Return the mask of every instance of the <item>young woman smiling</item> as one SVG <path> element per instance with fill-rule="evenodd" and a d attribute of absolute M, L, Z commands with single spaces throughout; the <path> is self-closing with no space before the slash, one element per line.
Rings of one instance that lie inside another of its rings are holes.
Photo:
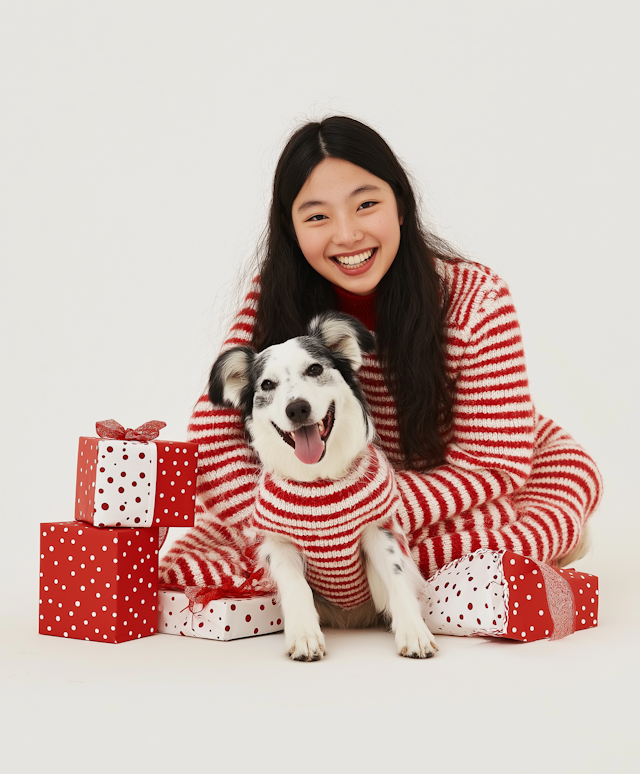
<path fill-rule="evenodd" d="M 339 158 L 326 158 L 315 167 L 293 203 L 292 210 L 292 222 L 299 247 L 307 261 L 316 272 L 333 284 L 361 296 L 373 293 L 395 259 L 399 247 L 401 222 L 395 196 L 389 184 L 350 162 Z"/>
<path fill-rule="evenodd" d="M 396 482 L 406 510 L 403 525 L 415 560 L 426 577 L 442 565 L 480 547 L 503 548 L 550 563 L 565 563 L 585 552 L 585 522 L 600 500 L 602 483 L 596 465 L 565 431 L 536 412 L 530 397 L 519 326 L 507 285 L 491 269 L 459 258 L 451 248 L 422 227 L 408 176 L 385 141 L 368 126 L 347 117 L 333 117 L 301 126 L 288 141 L 276 168 L 268 228 L 261 268 L 223 348 L 247 343 L 259 350 L 304 333 L 308 320 L 323 310 L 336 309 L 355 315 L 376 335 L 377 351 L 366 356 L 359 377 L 372 411 L 380 446 L 395 470 Z M 200 443 L 197 526 L 171 547 L 161 564 L 161 580 L 170 586 L 220 586 L 230 593 L 245 582 L 252 568 L 244 531 L 252 512 L 261 467 L 246 439 L 238 411 L 210 404 L 205 394 L 196 406 L 189 428 L 190 439 Z"/>

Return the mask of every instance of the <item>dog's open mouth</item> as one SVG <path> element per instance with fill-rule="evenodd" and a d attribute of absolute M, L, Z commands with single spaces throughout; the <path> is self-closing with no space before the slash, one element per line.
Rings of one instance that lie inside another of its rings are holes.
<path fill-rule="evenodd" d="M 332 403 L 323 419 L 317 424 L 304 425 L 292 432 L 285 432 L 274 423 L 272 423 L 284 441 L 294 449 L 295 456 L 306 464 L 315 464 L 322 459 L 326 451 L 326 443 L 333 427 L 335 415 L 335 404 Z"/>

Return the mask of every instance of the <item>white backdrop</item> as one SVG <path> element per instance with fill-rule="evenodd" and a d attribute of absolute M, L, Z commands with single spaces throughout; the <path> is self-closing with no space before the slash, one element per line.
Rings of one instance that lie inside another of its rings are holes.
<path fill-rule="evenodd" d="M 631 2 L 419 2 L 415 0 L 227 2 L 24 2 L 5 4 L 0 12 L 0 221 L 2 348 L 1 456 L 5 576 L 19 584 L 5 604 L 36 621 L 39 521 L 72 519 L 77 436 L 93 433 L 95 420 L 113 417 L 131 427 L 153 418 L 167 421 L 164 438 L 181 439 L 235 302 L 237 273 L 251 256 L 264 225 L 274 167 L 285 138 L 301 121 L 341 112 L 374 126 L 404 161 L 421 191 L 429 225 L 468 256 L 495 269 L 510 285 L 520 317 L 533 396 L 539 410 L 567 428 L 601 465 L 607 494 L 593 524 L 596 540 L 589 568 L 632 567 L 638 530 L 638 326 L 636 321 L 638 182 L 640 178 L 637 32 L 640 15 Z"/>

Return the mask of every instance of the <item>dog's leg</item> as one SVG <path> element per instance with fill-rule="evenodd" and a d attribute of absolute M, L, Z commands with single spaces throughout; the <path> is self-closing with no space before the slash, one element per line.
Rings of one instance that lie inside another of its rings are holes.
<path fill-rule="evenodd" d="M 319 617 L 314 604 L 312 592 L 304 576 L 304 560 L 298 549 L 288 539 L 273 535 L 266 535 L 258 550 L 259 565 L 264 566 L 277 586 L 283 610 L 287 652 L 291 659 L 299 661 L 315 661 L 321 659 L 326 653 L 324 638 L 319 625 Z"/>
<path fill-rule="evenodd" d="M 422 617 L 418 597 L 420 587 L 424 583 L 417 568 L 410 557 L 404 556 L 392 532 L 374 524 L 366 527 L 363 532 L 361 545 L 367 562 L 367 571 L 377 609 L 385 605 L 387 614 L 391 617 L 391 628 L 395 635 L 396 646 L 400 655 L 415 658 L 431 658 L 438 649 L 434 639 Z"/>

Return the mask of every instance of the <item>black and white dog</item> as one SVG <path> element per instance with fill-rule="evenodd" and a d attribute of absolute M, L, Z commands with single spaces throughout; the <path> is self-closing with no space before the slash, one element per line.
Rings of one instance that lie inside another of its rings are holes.
<path fill-rule="evenodd" d="M 365 453 L 375 434 L 365 397 L 357 378 L 364 352 L 373 350 L 376 341 L 361 323 L 347 315 L 331 312 L 316 317 L 310 324 L 306 335 L 270 347 L 259 353 L 244 345 L 224 352 L 213 365 L 208 392 L 212 403 L 239 407 L 252 443 L 265 471 L 293 481 L 308 482 L 320 479 L 340 480 Z M 345 611 L 312 593 L 305 577 L 305 560 L 291 541 L 278 534 L 265 534 L 258 550 L 259 561 L 276 584 L 282 602 L 288 655 L 294 660 L 313 661 L 327 653 L 320 623 L 350 628 L 379 624 L 381 617 L 390 621 L 400 655 L 416 658 L 430 658 L 438 648 L 423 618 L 419 596 L 425 582 L 410 557 L 403 552 L 390 531 L 379 522 L 366 525 L 360 537 L 360 549 L 371 594 L 370 602 Z"/>

